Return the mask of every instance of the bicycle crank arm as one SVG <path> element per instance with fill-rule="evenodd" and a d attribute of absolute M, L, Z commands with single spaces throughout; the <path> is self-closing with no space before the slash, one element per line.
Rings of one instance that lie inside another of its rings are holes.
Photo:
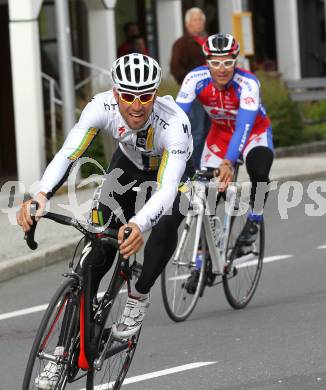
<path fill-rule="evenodd" d="M 117 345 L 109 349 L 106 354 L 105 359 L 107 359 L 118 353 L 123 351 L 124 350 L 129 348 L 130 344 L 130 342 L 128 341 L 124 341 L 120 344 L 122 345 Z"/>

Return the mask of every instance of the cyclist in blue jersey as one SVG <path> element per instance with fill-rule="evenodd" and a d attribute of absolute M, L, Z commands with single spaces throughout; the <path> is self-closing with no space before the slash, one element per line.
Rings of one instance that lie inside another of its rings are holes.
<path fill-rule="evenodd" d="M 224 191 L 227 185 L 232 181 L 233 167 L 239 156 L 243 155 L 252 185 L 251 196 L 251 203 L 252 209 L 239 239 L 244 246 L 251 245 L 256 239 L 259 227 L 259 223 L 263 217 L 263 206 L 267 196 L 266 185 L 264 190 L 263 201 L 257 189 L 259 183 L 268 183 L 270 170 L 274 156 L 271 123 L 261 102 L 260 93 L 260 84 L 256 76 L 248 71 L 237 67 L 237 58 L 241 46 L 231 34 L 216 34 L 208 37 L 202 48 L 207 60 L 207 64 L 196 68 L 187 74 L 184 80 L 177 97 L 176 102 L 185 112 L 189 114 L 193 100 L 198 99 L 211 118 L 211 127 L 207 137 L 201 160 L 201 167 L 220 168 L 220 190 Z"/>

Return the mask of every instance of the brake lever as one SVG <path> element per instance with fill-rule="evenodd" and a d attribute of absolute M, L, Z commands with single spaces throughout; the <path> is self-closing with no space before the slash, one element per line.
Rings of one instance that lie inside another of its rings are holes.
<path fill-rule="evenodd" d="M 35 217 L 37 210 L 39 206 L 38 202 L 34 201 L 32 201 L 30 207 L 30 211 L 33 222 L 33 223 L 30 229 L 26 234 L 25 232 L 24 239 L 25 239 L 28 246 L 31 250 L 36 250 L 38 246 L 38 244 L 34 239 L 37 223 L 35 219 Z"/>

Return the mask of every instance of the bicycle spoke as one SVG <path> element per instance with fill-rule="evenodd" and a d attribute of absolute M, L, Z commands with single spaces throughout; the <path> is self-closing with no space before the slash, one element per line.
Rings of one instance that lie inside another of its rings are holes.
<path fill-rule="evenodd" d="M 181 235 L 182 238 L 176 251 L 178 257 L 168 263 L 161 277 L 161 286 L 164 305 L 169 316 L 175 321 L 182 321 L 188 317 L 194 308 L 198 300 L 200 293 L 202 284 L 204 280 L 205 268 L 205 261 L 203 261 L 203 265 L 200 270 L 196 271 L 195 263 L 192 261 L 197 252 L 195 236 L 196 223 L 193 219 L 189 229 L 187 226 Z M 196 272 L 197 281 L 191 282 L 191 278 L 194 278 L 194 272 Z M 202 232 L 200 242 L 204 243 L 204 233 Z"/>
<path fill-rule="evenodd" d="M 58 370 L 57 383 L 55 388 L 59 390 L 65 388 L 67 381 L 68 372 L 67 367 L 67 363 L 69 360 L 69 355 L 72 351 L 70 346 L 75 336 L 73 332 L 75 321 L 78 318 L 76 306 L 70 305 L 72 293 L 71 288 L 74 284 L 74 280 L 66 280 L 56 293 L 50 303 L 46 311 L 35 339 L 33 347 L 30 355 L 25 374 L 23 385 L 23 390 L 36 389 L 35 383 L 48 364 L 58 364 Z"/>
<path fill-rule="evenodd" d="M 246 222 L 247 215 L 233 218 L 232 222 L 228 246 L 229 273 L 223 276 L 223 284 L 226 297 L 231 306 L 237 309 L 245 307 L 249 303 L 255 292 L 260 278 L 263 262 L 264 240 L 264 232 L 263 223 L 261 224 L 257 239 L 248 253 L 238 257 L 236 256 L 240 249 L 240 245 L 237 242 L 237 238 L 241 232 Z"/>

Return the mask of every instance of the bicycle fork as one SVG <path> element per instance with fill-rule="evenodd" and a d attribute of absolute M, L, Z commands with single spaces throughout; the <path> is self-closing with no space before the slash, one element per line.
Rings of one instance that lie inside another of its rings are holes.
<path fill-rule="evenodd" d="M 131 271 L 129 267 L 129 260 L 122 260 L 117 266 L 114 273 L 112 280 L 108 289 L 104 296 L 97 315 L 95 319 L 95 326 L 101 327 L 104 322 L 106 321 L 109 314 L 114 301 L 116 297 L 119 293 L 119 291 L 123 283 L 127 282 L 128 288 L 128 292 L 130 287 Z M 101 370 L 105 360 L 114 355 L 132 346 L 130 340 L 125 340 L 113 338 L 112 329 L 101 353 L 98 358 L 94 360 L 93 366 L 97 371 Z M 117 341 L 121 344 L 110 348 L 114 341 Z M 97 339 L 101 339 L 101 334 Z"/>

